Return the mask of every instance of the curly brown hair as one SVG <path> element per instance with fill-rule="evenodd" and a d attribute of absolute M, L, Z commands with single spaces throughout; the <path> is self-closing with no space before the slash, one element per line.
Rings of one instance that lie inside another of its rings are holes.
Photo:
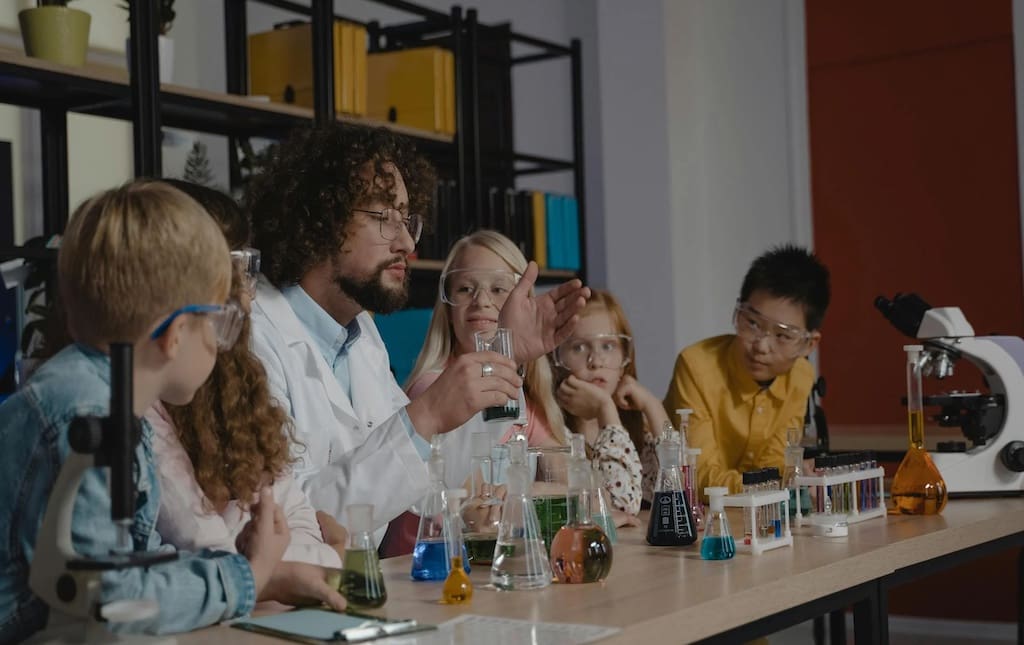
<path fill-rule="evenodd" d="M 290 450 L 295 435 L 289 417 L 272 399 L 265 370 L 250 348 L 251 323 L 247 315 L 234 347 L 219 354 L 210 376 L 188 404 L 183 406 L 165 405 L 180 440 L 193 465 L 195 477 L 213 510 L 220 512 L 230 500 L 236 500 L 242 508 L 247 508 L 262 485 L 272 482 L 287 471 L 293 461 Z M 187 193 L 207 209 L 225 232 L 233 249 L 247 245 L 249 225 L 242 211 L 229 197 L 211 189 L 185 182 L 168 182 Z M 244 295 L 244 288 L 240 268 L 234 265 L 230 298 L 236 302 Z"/>
<path fill-rule="evenodd" d="M 430 213 L 436 179 L 432 166 L 418 154 L 410 141 L 384 128 L 374 129 L 333 122 L 327 125 L 296 130 L 274 149 L 266 166 L 250 183 L 245 203 L 253 222 L 255 245 L 262 253 L 262 271 L 271 282 L 280 287 L 297 283 L 310 269 L 337 254 L 345 241 L 346 227 L 354 208 L 361 202 L 375 199 L 390 205 L 396 198 L 394 177 L 385 167 L 390 161 L 402 175 L 409 193 L 409 210 L 424 216 Z M 361 176 L 368 164 L 372 165 L 374 177 Z"/>

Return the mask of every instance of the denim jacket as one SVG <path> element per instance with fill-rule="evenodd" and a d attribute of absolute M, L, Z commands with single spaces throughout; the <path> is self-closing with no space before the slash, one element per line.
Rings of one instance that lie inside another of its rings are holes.
<path fill-rule="evenodd" d="M 28 588 L 29 568 L 52 486 L 70 449 L 66 432 L 71 421 L 78 415 L 106 415 L 110 404 L 109 358 L 81 345 L 71 345 L 45 363 L 22 389 L 0 405 L 0 643 L 18 642 L 45 626 L 49 608 Z M 159 602 L 159 613 L 155 619 L 124 625 L 123 630 L 162 633 L 186 631 L 249 613 L 255 602 L 255 584 L 250 566 L 242 555 L 206 550 L 193 553 L 180 552 L 178 560 L 150 567 L 104 572 L 102 579 L 102 602 L 126 599 L 151 599 Z M 105 555 L 116 545 L 115 527 L 110 520 L 110 499 L 105 469 L 93 468 L 83 478 L 74 506 L 72 528 L 74 549 L 82 556 Z M 136 450 L 136 507 L 131 536 L 136 550 L 173 550 L 162 542 L 155 528 L 160 502 L 158 478 L 153 458 L 151 427 L 144 420 L 141 440 Z"/>

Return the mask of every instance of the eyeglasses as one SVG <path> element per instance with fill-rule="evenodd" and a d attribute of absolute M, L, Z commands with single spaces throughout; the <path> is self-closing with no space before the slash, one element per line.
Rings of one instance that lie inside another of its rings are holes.
<path fill-rule="evenodd" d="M 244 280 L 244 286 L 250 297 L 255 297 L 256 287 L 261 265 L 261 252 L 256 248 L 246 247 L 241 249 L 231 251 L 232 264 L 238 269 Z"/>
<path fill-rule="evenodd" d="M 442 274 L 440 284 L 440 293 L 443 302 L 453 306 L 467 306 L 476 301 L 481 293 L 486 293 L 491 303 L 500 309 L 521 277 L 518 273 L 502 270 L 455 269 Z"/>
<path fill-rule="evenodd" d="M 398 209 L 388 208 L 377 211 L 354 208 L 353 211 L 371 215 L 379 221 L 380 233 L 383 239 L 390 241 L 397 239 L 403 226 L 408 232 L 415 244 L 419 242 L 423 227 L 423 220 L 418 214 L 410 213 L 408 217 L 404 217 Z"/>
<path fill-rule="evenodd" d="M 632 337 L 621 334 L 600 334 L 591 336 L 571 338 L 555 349 L 554 354 L 554 360 L 556 365 L 571 371 L 589 367 L 596 368 L 622 369 L 631 362 L 631 351 Z"/>
<path fill-rule="evenodd" d="M 155 329 L 150 338 L 156 339 L 163 335 L 177 317 L 183 314 L 192 314 L 205 316 L 209 319 L 215 332 L 218 350 L 225 351 L 233 347 L 237 340 L 246 314 L 240 307 L 233 303 L 222 305 L 187 305 L 174 311 Z"/>
<path fill-rule="evenodd" d="M 734 311 L 733 321 L 738 336 L 747 342 L 756 342 L 763 338 L 767 338 L 771 346 L 780 354 L 788 357 L 797 354 L 811 337 L 811 333 L 798 327 L 778 322 L 759 313 L 744 303 L 738 303 Z"/>

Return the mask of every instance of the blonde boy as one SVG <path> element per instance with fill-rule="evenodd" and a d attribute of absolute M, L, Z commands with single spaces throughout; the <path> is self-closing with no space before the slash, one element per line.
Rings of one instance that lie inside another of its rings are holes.
<path fill-rule="evenodd" d="M 231 269 L 228 247 L 214 221 L 190 198 L 170 186 L 155 181 L 137 181 L 99 195 L 80 206 L 67 228 L 58 261 L 60 288 L 74 342 L 42 366 L 24 387 L 0 407 L 0 554 L 0 642 L 20 641 L 45 625 L 49 609 L 28 587 L 29 568 L 50 490 L 68 453 L 67 428 L 76 415 L 106 415 L 110 396 L 108 346 L 115 341 L 134 343 L 133 385 L 135 414 L 139 416 L 157 400 L 186 404 L 211 371 L 218 347 L 230 346 L 237 334 L 239 310 L 225 305 Z M 241 555 L 218 552 L 181 553 L 177 561 L 152 567 L 107 572 L 103 574 L 102 603 L 123 599 L 153 599 L 161 606 L 157 618 L 125 626 L 130 631 L 169 632 L 189 630 L 248 613 L 257 600 L 315 596 L 341 608 L 345 601 L 324 584 L 322 569 L 279 562 L 289 536 L 271 496 L 264 496 L 256 511 Z M 71 537 L 76 551 L 83 556 L 107 555 L 115 543 L 105 471 L 93 468 L 84 478 L 75 502 Z M 154 528 L 161 498 L 151 448 L 151 429 L 145 421 L 136 454 L 138 492 L 132 534 L 135 550 L 165 550 Z"/>

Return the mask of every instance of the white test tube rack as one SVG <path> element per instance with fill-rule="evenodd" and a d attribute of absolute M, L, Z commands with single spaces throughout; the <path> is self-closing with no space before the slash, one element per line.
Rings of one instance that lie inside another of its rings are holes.
<path fill-rule="evenodd" d="M 742 508 L 745 524 L 749 524 L 753 529 L 748 544 L 746 535 L 736 538 L 734 533 L 734 540 L 737 552 L 759 555 L 766 551 L 792 545 L 793 541 L 789 518 L 789 489 L 761 491 L 724 496 L 724 506 Z M 765 509 L 777 504 L 781 504 L 781 533 L 780 537 L 758 535 L 756 518 L 761 516 L 757 509 Z"/>
<path fill-rule="evenodd" d="M 884 494 L 884 469 L 879 467 L 869 469 L 829 475 L 802 475 L 795 478 L 794 484 L 798 489 L 804 487 L 827 491 L 836 486 L 852 483 L 858 485 L 849 486 L 850 500 L 848 505 L 838 505 L 836 500 L 830 495 L 832 513 L 843 513 L 848 524 L 886 516 L 887 512 Z M 859 483 L 873 481 L 875 485 L 877 507 L 861 509 L 860 500 L 863 488 Z M 796 524 L 800 527 L 810 523 L 811 516 L 821 512 L 812 507 L 810 515 L 804 516 L 798 503 L 796 509 Z M 815 504 L 822 504 L 819 497 Z"/>

